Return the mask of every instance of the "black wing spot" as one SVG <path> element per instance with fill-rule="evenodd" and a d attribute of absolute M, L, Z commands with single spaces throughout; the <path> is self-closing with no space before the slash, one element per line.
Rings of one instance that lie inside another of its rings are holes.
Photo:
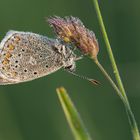
<path fill-rule="evenodd" d="M 37 72 L 34 72 L 34 75 L 37 75 Z"/>
<path fill-rule="evenodd" d="M 27 69 L 24 69 L 24 72 L 27 72 Z"/>

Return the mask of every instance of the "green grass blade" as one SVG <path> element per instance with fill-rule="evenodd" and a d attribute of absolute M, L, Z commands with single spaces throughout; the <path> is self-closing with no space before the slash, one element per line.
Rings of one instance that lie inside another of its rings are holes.
<path fill-rule="evenodd" d="M 68 95 L 67 90 L 66 92 L 65 88 L 61 87 L 60 88 L 56 88 L 58 89 L 56 90 L 61 104 L 67 120 L 71 130 L 74 136 L 75 140 L 91 140 L 91 139 L 87 131 L 84 126 L 82 121 L 76 109 L 69 96 Z"/>

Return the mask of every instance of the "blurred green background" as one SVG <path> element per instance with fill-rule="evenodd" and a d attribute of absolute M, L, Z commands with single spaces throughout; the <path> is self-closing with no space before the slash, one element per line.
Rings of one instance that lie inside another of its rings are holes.
<path fill-rule="evenodd" d="M 65 118 L 56 93 L 55 89 L 60 86 L 64 86 L 68 90 L 69 94 L 76 106 L 89 132 L 94 140 L 132 140 L 132 137 L 128 120 L 123 105 L 113 89 L 112 88 L 102 75 L 96 66 L 90 59 L 86 58 L 77 62 L 77 72 L 84 75 L 95 78 L 101 82 L 102 86 L 93 86 L 86 81 L 69 74 L 62 70 L 60 70 L 55 73 L 34 81 L 15 85 L 4 86 L 0 86 L 0 140 L 71 140 L 73 139 Z M 140 129 L 140 78 L 139 74 L 140 70 L 140 0 L 99 0 L 99 2 L 104 20 L 108 33 L 112 47 L 127 93 L 130 102 L 139 127 Z M 0 39 L 2 39 L 8 30 L 30 31 L 51 37 L 55 37 L 49 25 L 45 22 L 45 18 L 53 15 L 64 16 L 72 15 L 80 18 L 88 28 L 94 31 L 99 41 L 100 47 L 99 59 L 106 69 L 113 75 L 102 36 L 100 30 L 96 15 L 91 0 L 0 0 Z"/>

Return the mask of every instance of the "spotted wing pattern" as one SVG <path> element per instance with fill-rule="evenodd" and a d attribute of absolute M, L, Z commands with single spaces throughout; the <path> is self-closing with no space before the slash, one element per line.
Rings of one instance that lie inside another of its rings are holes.
<path fill-rule="evenodd" d="M 0 84 L 5 84 L 10 83 L 8 84 L 16 83 L 33 80 L 34 79 L 44 76 L 53 72 L 57 70 L 62 67 L 61 58 L 62 60 L 61 55 L 60 55 L 54 51 L 56 43 L 56 40 L 50 39 L 46 37 L 36 34 L 28 32 L 22 32 L 10 31 L 2 41 L 0 44 Z"/>

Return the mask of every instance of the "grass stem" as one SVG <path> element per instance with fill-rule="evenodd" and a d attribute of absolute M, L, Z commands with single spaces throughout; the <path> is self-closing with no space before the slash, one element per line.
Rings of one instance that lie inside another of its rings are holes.
<path fill-rule="evenodd" d="M 100 26 L 103 36 L 106 46 L 107 50 L 111 63 L 113 70 L 117 83 L 119 89 L 121 93 L 125 100 L 125 105 L 127 113 L 131 127 L 132 132 L 133 136 L 133 139 L 136 140 L 140 140 L 140 136 L 137 124 L 133 113 L 130 106 L 125 90 L 120 76 L 116 63 L 111 47 L 108 37 L 105 27 L 102 16 L 100 10 L 98 2 L 98 0 L 92 0 L 94 5 L 97 16 Z M 99 68 L 101 68 L 99 63 L 97 63 Z M 110 82 L 111 83 L 110 79 L 108 78 L 107 78 Z M 105 73 L 103 74 L 107 76 Z M 122 98 L 121 95 L 120 97 Z"/>

